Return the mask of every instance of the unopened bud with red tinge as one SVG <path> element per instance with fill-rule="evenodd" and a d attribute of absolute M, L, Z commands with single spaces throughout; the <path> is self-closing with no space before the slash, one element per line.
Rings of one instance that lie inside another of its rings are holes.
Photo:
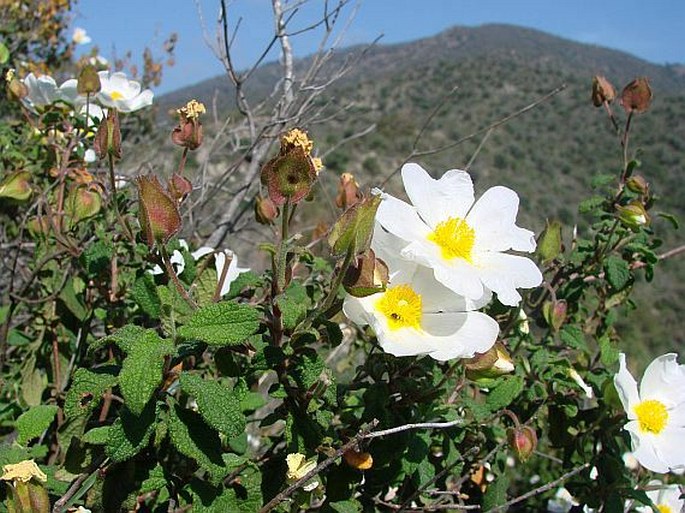
<path fill-rule="evenodd" d="M 94 150 L 100 159 L 105 159 L 108 155 L 115 159 L 121 158 L 121 136 L 119 118 L 117 110 L 112 108 L 108 110 L 107 117 L 102 120 L 95 137 L 94 144 Z"/>
<path fill-rule="evenodd" d="M 643 176 L 639 175 L 634 175 L 626 180 L 626 186 L 629 190 L 638 194 L 644 195 L 648 194 L 649 190 L 649 184 Z"/>
<path fill-rule="evenodd" d="M 465 360 L 464 363 L 467 378 L 478 383 L 484 383 L 484 380 L 492 380 L 500 376 L 511 373 L 515 370 L 514 362 L 504 346 L 501 342 L 496 342 L 493 347 L 484 353 L 478 353 L 472 358 Z"/>
<path fill-rule="evenodd" d="M 357 203 L 361 197 L 361 194 L 359 190 L 359 186 L 354 177 L 351 173 L 343 173 L 340 178 L 340 181 L 338 187 L 338 193 L 335 201 L 337 208 L 346 209 Z"/>
<path fill-rule="evenodd" d="M 175 172 L 168 181 L 168 191 L 171 196 L 176 199 L 179 204 L 183 202 L 192 190 L 192 184 L 188 179 Z"/>
<path fill-rule="evenodd" d="M 255 217 L 258 223 L 266 225 L 272 225 L 279 214 L 278 208 L 274 204 L 269 198 L 258 195 L 255 199 Z"/>
<path fill-rule="evenodd" d="M 549 301 L 543 304 L 543 315 L 549 326 L 556 332 L 562 327 L 566 319 L 568 306 L 566 300 L 558 300 L 554 301 Z"/>
<path fill-rule="evenodd" d="M 535 430 L 528 426 L 517 426 L 508 430 L 507 434 L 508 442 L 516 457 L 519 461 L 524 462 L 529 459 L 534 452 L 536 448 L 538 440 Z"/>
<path fill-rule="evenodd" d="M 31 173 L 27 171 L 21 170 L 9 174 L 0 184 L 0 198 L 6 198 L 18 201 L 25 201 L 31 196 L 32 190 L 30 185 Z"/>
<path fill-rule="evenodd" d="M 627 113 L 635 112 L 636 113 L 641 113 L 647 111 L 650 105 L 652 98 L 652 90 L 646 77 L 640 77 L 626 85 L 621 94 L 621 104 Z"/>
<path fill-rule="evenodd" d="M 178 208 L 178 201 L 164 190 L 156 176 L 140 176 L 136 181 L 139 194 L 139 220 L 147 243 L 150 248 L 156 243 L 164 244 L 181 229 L 181 218 Z"/>
<path fill-rule="evenodd" d="M 357 257 L 355 262 L 349 267 L 343 279 L 343 285 L 346 291 L 351 295 L 355 297 L 365 297 L 385 290 L 389 279 L 389 273 L 388 268 L 384 261 L 376 257 L 372 249 L 368 249 L 365 253 Z"/>

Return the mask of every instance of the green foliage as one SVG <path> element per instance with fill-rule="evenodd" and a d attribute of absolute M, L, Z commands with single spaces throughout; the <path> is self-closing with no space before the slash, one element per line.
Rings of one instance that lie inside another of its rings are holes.
<path fill-rule="evenodd" d="M 179 336 L 185 339 L 201 340 L 211 346 L 226 346 L 239 344 L 258 331 L 260 315 L 257 310 L 247 305 L 230 302 L 222 302 L 209 305 L 198 310 L 191 316 L 187 323 L 179 329 Z"/>
<path fill-rule="evenodd" d="M 59 408 L 54 405 L 39 405 L 29 409 L 17 419 L 17 426 L 18 434 L 17 443 L 25 445 L 33 439 L 40 436 L 53 422 Z"/>
<path fill-rule="evenodd" d="M 205 380 L 198 376 L 183 372 L 180 377 L 180 383 L 182 390 L 196 399 L 199 413 L 207 423 L 211 427 L 231 438 L 241 435 L 245 428 L 245 418 L 241 410 L 241 404 L 236 393 L 217 382 Z"/>

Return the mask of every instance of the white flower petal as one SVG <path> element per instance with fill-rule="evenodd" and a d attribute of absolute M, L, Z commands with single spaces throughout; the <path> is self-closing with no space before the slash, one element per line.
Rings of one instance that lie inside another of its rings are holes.
<path fill-rule="evenodd" d="M 626 363 L 626 355 L 623 353 L 619 353 L 619 371 L 614 377 L 614 385 L 620 400 L 629 419 L 635 419 L 634 407 L 640 402 L 640 398 L 638 392 L 637 382 L 627 368 Z"/>
<path fill-rule="evenodd" d="M 657 435 L 653 435 L 655 440 L 654 444 L 656 449 L 656 453 L 659 455 L 661 460 L 668 466 L 669 470 L 672 469 L 685 466 L 685 428 L 679 427 L 674 428 L 669 426 Z"/>
<path fill-rule="evenodd" d="M 669 472 L 669 466 L 665 463 L 657 452 L 656 448 L 654 435 L 647 434 L 641 432 L 637 421 L 630 421 L 623 428 L 630 433 L 632 445 L 633 453 L 635 457 L 643 467 L 654 472 L 663 473 Z"/>
<path fill-rule="evenodd" d="M 533 261 L 521 256 L 503 253 L 488 252 L 478 256 L 479 275 L 485 286 L 497 294 L 499 300 L 503 305 L 516 306 L 522 298 L 516 289 L 536 287 L 542 283 L 542 274 Z"/>
<path fill-rule="evenodd" d="M 226 259 L 231 258 L 220 291 L 220 296 L 222 296 L 229 292 L 231 284 L 237 277 L 241 273 L 249 271 L 249 268 L 239 268 L 237 264 L 237 256 L 230 250 L 225 250 L 215 254 L 215 264 L 218 280 L 221 280 L 223 271 L 226 264 Z"/>
<path fill-rule="evenodd" d="M 660 356 L 653 360 L 646 369 L 643 375 L 640 385 L 640 396 L 642 400 L 654 398 L 659 399 L 665 399 L 665 403 L 672 405 L 685 403 L 685 395 L 683 392 L 685 389 L 685 365 L 679 365 L 677 362 L 678 355 L 674 353 L 669 353 Z"/>
<path fill-rule="evenodd" d="M 420 218 L 415 208 L 401 200 L 386 194 L 382 194 L 383 199 L 380 204 L 376 215 L 376 220 L 388 231 L 406 241 L 425 240 L 429 233 L 429 228 Z"/>
<path fill-rule="evenodd" d="M 480 197 L 466 217 L 466 221 L 474 230 L 476 235 L 475 250 L 480 251 L 488 250 L 495 251 L 505 251 L 511 249 L 528 252 L 534 252 L 536 245 L 533 231 L 520 228 L 515 224 L 519 205 L 518 195 L 511 189 L 501 186 L 497 186 L 489 189 Z"/>
<path fill-rule="evenodd" d="M 468 173 L 456 169 L 447 171 L 440 179 L 435 180 L 419 164 L 409 163 L 403 166 L 401 172 L 404 185 L 407 195 L 421 217 L 433 229 L 438 223 L 450 217 L 465 217 L 474 200 L 473 184 Z"/>
<path fill-rule="evenodd" d="M 443 361 L 455 358 L 471 358 L 476 353 L 484 353 L 493 346 L 499 333 L 499 327 L 496 321 L 485 314 L 480 312 L 468 312 L 464 313 L 454 313 L 432 314 L 425 315 L 421 326 L 434 338 L 435 350 L 429 354 L 434 359 Z"/>
<path fill-rule="evenodd" d="M 215 252 L 215 248 L 210 247 L 206 246 L 202 246 L 193 252 L 191 254 L 194 260 L 198 260 L 204 256 Z"/>
<path fill-rule="evenodd" d="M 434 275 L 437 281 L 456 293 L 465 296 L 476 303 L 480 302 L 482 298 L 489 297 L 489 291 L 483 286 L 483 282 L 479 274 L 474 268 L 474 266 L 465 261 L 457 258 L 448 265 L 442 260 L 441 262 L 436 259 L 429 260 L 434 271 Z"/>
<path fill-rule="evenodd" d="M 443 285 L 435 279 L 433 271 L 425 267 L 416 268 L 415 291 L 423 297 L 423 309 L 428 312 L 463 312 L 476 310 L 488 304 L 491 298 L 490 291 L 484 291 L 484 294 L 476 300 L 472 300 L 456 293 Z"/>

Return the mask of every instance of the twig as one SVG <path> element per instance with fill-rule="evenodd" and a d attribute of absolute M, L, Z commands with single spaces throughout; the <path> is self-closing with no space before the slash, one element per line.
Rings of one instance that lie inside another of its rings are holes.
<path fill-rule="evenodd" d="M 561 483 L 586 469 L 590 467 L 590 463 L 585 463 L 577 467 L 553 481 L 539 487 L 502 504 L 486 511 L 485 513 L 493 513 L 505 510 L 510 506 L 528 499 L 536 495 L 543 493 L 556 487 Z"/>
<path fill-rule="evenodd" d="M 480 505 L 443 504 L 417 507 L 404 507 L 385 501 L 379 499 L 375 499 L 375 503 L 386 507 L 396 511 L 413 512 L 430 512 L 435 511 L 458 510 L 467 511 L 480 510 Z"/>
<path fill-rule="evenodd" d="M 390 435 L 409 430 L 418 429 L 445 429 L 463 424 L 463 419 L 457 419 L 449 422 L 439 422 L 421 423 L 407 424 L 379 431 L 372 432 L 367 434 L 363 439 L 370 439 Z"/>

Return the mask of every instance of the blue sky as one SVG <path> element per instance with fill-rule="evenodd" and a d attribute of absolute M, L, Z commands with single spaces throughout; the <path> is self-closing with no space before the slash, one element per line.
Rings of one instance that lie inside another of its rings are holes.
<path fill-rule="evenodd" d="M 520 0 L 352 0 L 343 13 L 344 20 L 354 15 L 342 37 L 342 46 L 368 42 L 382 34 L 381 43 L 396 43 L 428 37 L 454 25 L 472 26 L 487 23 L 509 23 L 538 29 L 573 40 L 619 49 L 656 63 L 685 63 L 685 0 Z M 223 67 L 206 43 L 216 43 L 216 23 L 219 0 L 119 0 L 112 2 L 101 0 L 79 0 L 73 25 L 85 28 L 105 57 L 111 58 L 114 52 L 120 55 L 129 49 L 139 56 L 146 45 L 157 51 L 170 32 L 177 32 L 179 36 L 175 66 L 167 70 L 159 93 L 186 86 L 223 73 Z M 249 65 L 260 53 L 269 40 L 272 28 L 270 0 L 227 0 L 231 28 L 242 19 L 234 45 L 236 64 L 242 68 Z M 324 0 L 310 0 L 297 14 L 294 26 L 305 27 L 321 14 Z M 320 37 L 312 33 L 293 39 L 293 48 L 298 57 L 314 52 Z"/>

